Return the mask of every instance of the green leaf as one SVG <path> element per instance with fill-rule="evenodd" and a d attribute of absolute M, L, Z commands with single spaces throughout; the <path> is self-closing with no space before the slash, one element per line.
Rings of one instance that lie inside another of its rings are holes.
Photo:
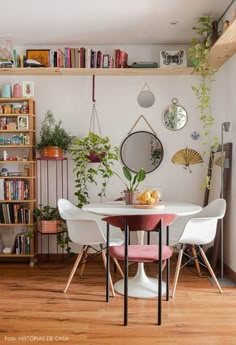
<path fill-rule="evenodd" d="M 125 166 L 124 165 L 123 170 L 124 176 L 126 177 L 128 181 L 131 181 L 132 180 L 132 176 L 130 170 Z"/>

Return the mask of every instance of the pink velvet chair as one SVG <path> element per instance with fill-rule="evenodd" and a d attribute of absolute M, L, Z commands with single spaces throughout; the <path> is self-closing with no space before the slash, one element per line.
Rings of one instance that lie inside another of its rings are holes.
<path fill-rule="evenodd" d="M 107 263 L 109 260 L 110 256 L 119 260 L 123 260 L 125 263 L 124 296 L 124 325 L 128 325 L 128 261 L 140 263 L 151 262 L 159 262 L 158 274 L 158 278 L 161 283 L 162 279 L 162 262 L 167 260 L 167 266 L 166 298 L 168 301 L 169 295 L 169 259 L 172 254 L 172 252 L 168 245 L 162 245 L 162 226 L 167 227 L 167 234 L 169 225 L 173 222 L 176 217 L 174 214 L 158 214 L 156 215 L 119 216 L 115 216 L 103 218 L 103 220 L 107 222 Z M 128 245 L 129 231 L 157 231 L 158 229 L 159 244 L 155 245 Z M 115 226 L 125 230 L 125 245 L 109 247 L 109 225 Z M 161 312 L 162 290 L 162 284 L 158 284 L 158 320 L 157 324 L 161 326 Z M 109 267 L 109 263 L 107 266 L 107 287 L 106 300 L 109 301 L 108 285 Z"/>

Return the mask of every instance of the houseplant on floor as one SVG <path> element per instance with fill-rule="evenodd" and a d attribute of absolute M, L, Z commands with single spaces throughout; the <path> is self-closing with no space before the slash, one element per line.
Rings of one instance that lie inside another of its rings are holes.
<path fill-rule="evenodd" d="M 194 66 L 194 71 L 201 76 L 198 85 L 191 86 L 198 100 L 198 107 L 200 114 L 200 120 L 202 121 L 203 133 L 203 144 L 204 146 L 203 157 L 210 154 L 211 150 L 218 147 L 219 143 L 218 137 L 211 135 L 211 128 L 214 123 L 214 117 L 211 111 L 211 86 L 213 81 L 213 77 L 217 70 L 209 64 L 210 48 L 213 42 L 213 33 L 215 35 L 213 22 L 209 16 L 207 16 L 198 18 L 197 25 L 192 28 L 194 32 L 199 36 L 191 41 L 192 46 L 189 50 L 189 56 Z M 201 189 L 210 187 L 210 177 L 206 175 L 205 182 L 200 186 Z"/>
<path fill-rule="evenodd" d="M 73 144 L 70 151 L 73 157 L 75 165 L 74 171 L 76 175 L 75 184 L 76 193 L 74 193 L 78 199 L 78 207 L 82 208 L 82 206 L 89 203 L 89 185 L 93 184 L 97 185 L 97 180 L 102 178 L 101 187 L 98 196 L 102 199 L 106 194 L 106 188 L 110 178 L 111 178 L 114 173 L 113 169 L 114 161 L 118 161 L 118 147 L 111 147 L 110 140 L 108 137 L 102 137 L 90 131 L 87 137 L 83 138 L 77 138 Z M 97 157 L 96 164 L 91 164 L 91 154 Z"/>
<path fill-rule="evenodd" d="M 40 153 L 41 157 L 56 158 L 63 157 L 63 153 L 67 152 L 74 141 L 75 137 L 71 135 L 69 131 L 65 130 L 62 126 L 62 121 L 56 122 L 55 116 L 51 110 L 48 110 L 45 115 L 41 128 L 40 133 L 40 140 L 36 146 L 37 149 Z"/>

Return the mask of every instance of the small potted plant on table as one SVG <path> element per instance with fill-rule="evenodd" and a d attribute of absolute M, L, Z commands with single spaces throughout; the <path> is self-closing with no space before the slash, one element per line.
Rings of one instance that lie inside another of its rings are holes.
<path fill-rule="evenodd" d="M 142 167 L 136 175 L 132 175 L 129 169 L 125 166 L 123 168 L 123 173 L 126 178 L 129 182 L 126 184 L 125 182 L 126 188 L 126 190 L 124 190 L 124 195 L 126 204 L 135 204 L 137 199 L 137 194 L 138 190 L 137 189 L 139 185 L 139 183 L 143 181 L 146 177 L 146 173 L 144 169 Z"/>

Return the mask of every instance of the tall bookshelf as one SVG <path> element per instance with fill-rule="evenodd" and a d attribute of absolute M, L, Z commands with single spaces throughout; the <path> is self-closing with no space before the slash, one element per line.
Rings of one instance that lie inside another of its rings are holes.
<path fill-rule="evenodd" d="M 33 215 L 33 210 L 36 204 L 36 192 L 35 188 L 36 174 L 35 135 L 36 135 L 35 124 L 35 101 L 31 98 L 0 98 L 0 235 L 1 239 L 0 256 L 0 261 L 4 258 L 18 259 L 22 258 L 29 259 L 30 265 L 34 265 L 35 251 L 35 229 Z"/>

